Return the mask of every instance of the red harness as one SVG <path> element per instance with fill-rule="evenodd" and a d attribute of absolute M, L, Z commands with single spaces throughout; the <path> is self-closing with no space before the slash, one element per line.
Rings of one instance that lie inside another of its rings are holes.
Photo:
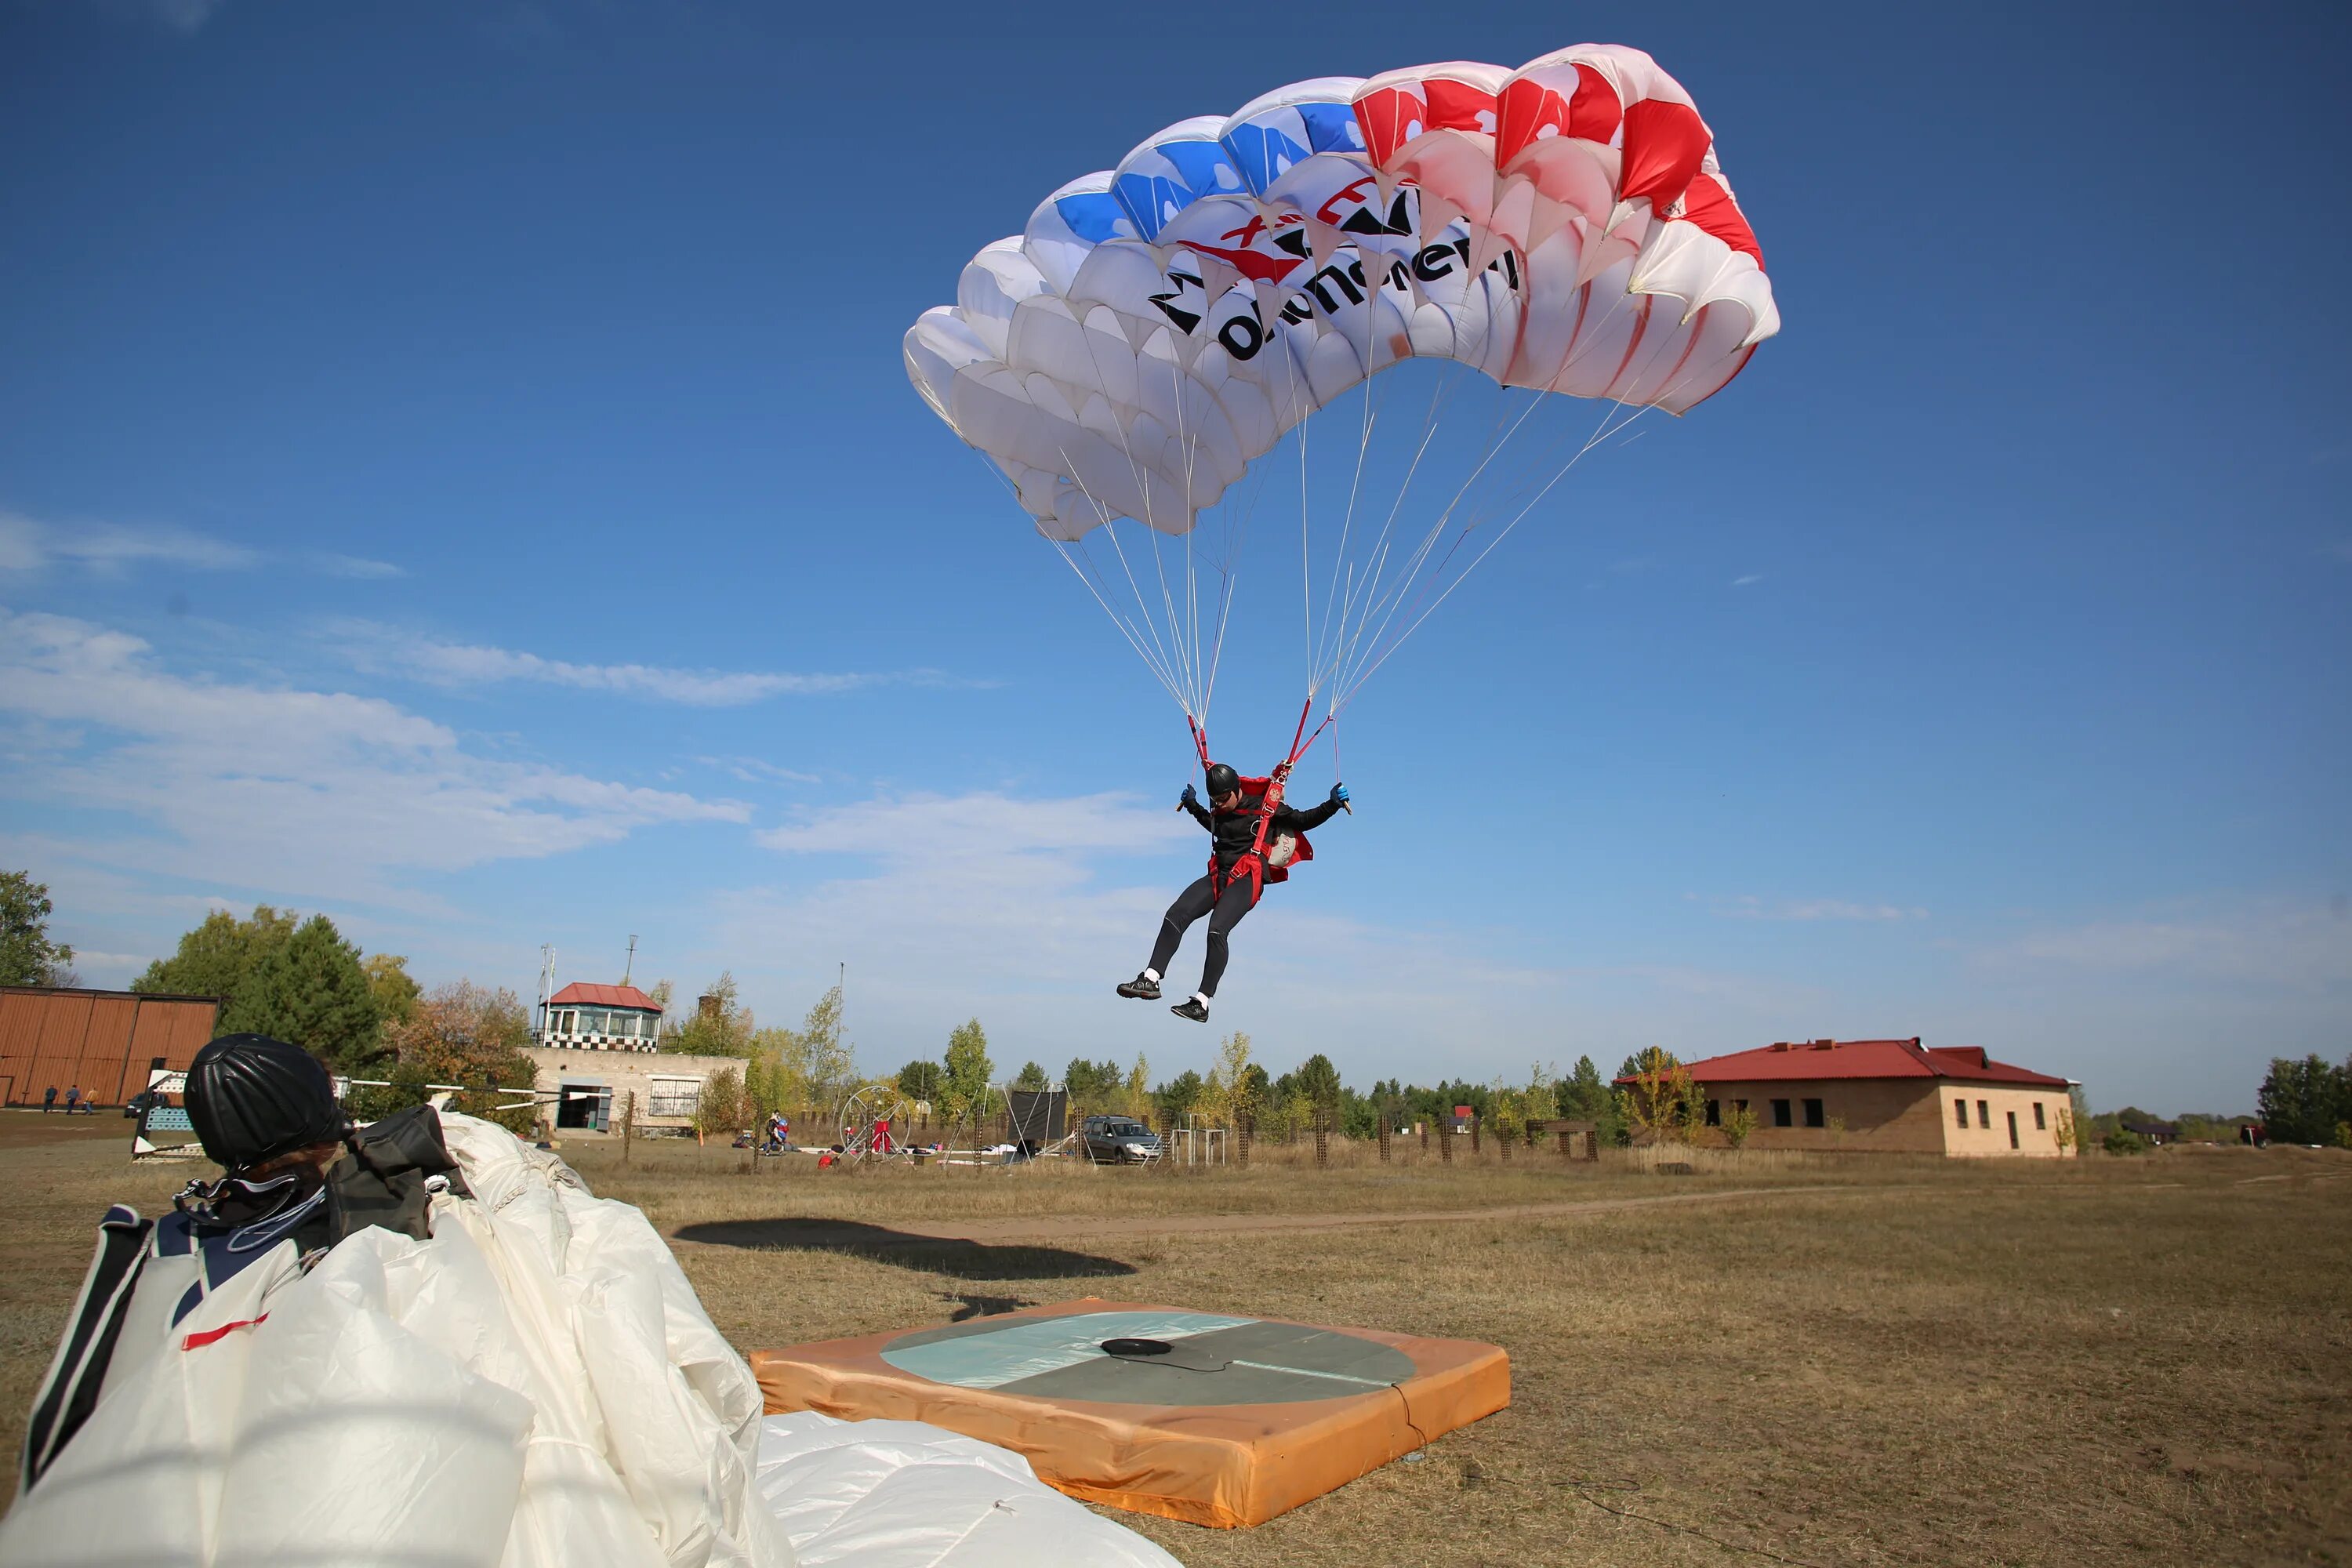
<path fill-rule="evenodd" d="M 1265 858 L 1266 840 L 1272 818 L 1280 806 L 1288 767 L 1286 763 L 1269 777 L 1241 777 L 1244 807 L 1255 816 L 1252 847 L 1226 868 L 1222 868 L 1213 849 L 1207 868 L 1214 894 L 1220 895 L 1235 880 L 1246 874 L 1252 884 L 1250 901 L 1253 908 L 1262 896 L 1265 885 L 1287 880 L 1290 866 L 1314 858 L 1313 847 L 1304 833 L 1295 836 L 1295 848 L 1287 863 L 1279 867 L 1268 865 Z"/>

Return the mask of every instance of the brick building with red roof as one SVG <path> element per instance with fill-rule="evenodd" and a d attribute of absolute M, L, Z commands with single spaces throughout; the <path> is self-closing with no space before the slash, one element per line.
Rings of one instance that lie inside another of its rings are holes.
<path fill-rule="evenodd" d="M 2070 1116 L 2070 1080 L 1993 1059 L 1980 1047 L 1927 1047 L 1916 1038 L 1783 1042 L 1685 1064 L 1706 1095 L 1705 1143 L 1727 1142 L 1719 1129 L 1725 1112 L 1743 1107 L 1757 1118 L 1751 1147 L 1932 1152 L 1953 1156 L 2067 1157 L 2076 1152 L 2061 1135 Z"/>

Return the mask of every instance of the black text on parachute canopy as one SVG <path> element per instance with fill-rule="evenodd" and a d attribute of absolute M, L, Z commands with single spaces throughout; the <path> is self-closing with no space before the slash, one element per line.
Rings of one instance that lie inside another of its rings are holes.
<path fill-rule="evenodd" d="M 1318 310 L 1328 317 L 1349 306 L 1363 304 L 1370 287 L 1361 256 L 1342 265 L 1335 261 L 1313 274 L 1279 310 L 1279 319 L 1294 325 L 1307 320 Z M 1410 291 L 1409 279 L 1426 284 L 1453 274 L 1457 266 L 1468 266 L 1470 243 L 1468 237 L 1426 246 L 1408 259 L 1391 259 L 1382 286 L 1402 292 Z M 1248 361 L 1261 352 L 1267 336 L 1255 301 L 1244 311 L 1228 318 L 1215 331 L 1219 342 L 1235 360 Z M 1198 275 L 1171 272 L 1168 279 L 1176 287 L 1150 299 L 1179 331 L 1192 336 L 1204 319 L 1203 312 L 1176 303 L 1188 292 L 1205 291 Z M 1506 248 L 1485 270 L 1501 275 L 1510 291 L 1517 292 L 1521 285 L 1516 253 Z"/>

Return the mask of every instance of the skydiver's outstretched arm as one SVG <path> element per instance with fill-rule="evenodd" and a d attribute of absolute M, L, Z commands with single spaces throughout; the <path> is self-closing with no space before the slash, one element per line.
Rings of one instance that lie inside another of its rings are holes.
<path fill-rule="evenodd" d="M 1180 806 L 1190 813 L 1204 829 L 1214 833 L 1214 826 L 1212 813 L 1200 803 L 1197 794 L 1193 786 L 1188 784 L 1180 798 Z"/>
<path fill-rule="evenodd" d="M 1329 797 L 1324 802 L 1303 811 L 1295 810 L 1286 805 L 1283 814 L 1292 820 L 1283 825 L 1285 830 L 1295 832 L 1310 831 L 1324 825 L 1347 805 L 1349 796 L 1343 784 L 1335 784 Z"/>

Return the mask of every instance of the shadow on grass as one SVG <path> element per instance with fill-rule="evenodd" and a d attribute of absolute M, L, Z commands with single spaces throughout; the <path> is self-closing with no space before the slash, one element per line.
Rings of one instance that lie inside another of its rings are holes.
<path fill-rule="evenodd" d="M 779 1217 L 771 1219 L 703 1222 L 681 1226 L 674 1233 L 678 1240 L 756 1250 L 838 1252 L 910 1269 L 979 1280 L 1014 1280 L 1133 1275 L 1136 1268 L 1114 1258 L 1041 1246 L 992 1246 L 980 1242 L 910 1234 L 861 1222 L 824 1218 Z"/>

